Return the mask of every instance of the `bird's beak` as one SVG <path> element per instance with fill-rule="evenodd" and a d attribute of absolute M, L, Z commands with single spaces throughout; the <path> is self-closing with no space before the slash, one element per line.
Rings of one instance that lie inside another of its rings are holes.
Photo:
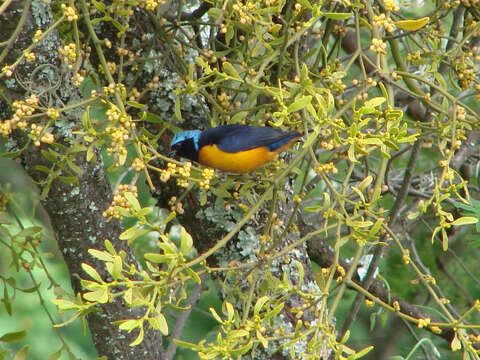
<path fill-rule="evenodd" d="M 168 157 L 172 158 L 176 156 L 177 154 L 176 150 L 172 150 L 168 155 Z"/>

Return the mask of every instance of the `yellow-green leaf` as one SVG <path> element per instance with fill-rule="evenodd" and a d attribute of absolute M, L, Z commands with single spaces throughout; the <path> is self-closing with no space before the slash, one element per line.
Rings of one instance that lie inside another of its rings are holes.
<path fill-rule="evenodd" d="M 235 313 L 234 308 L 232 304 L 228 302 L 225 302 L 225 304 L 226 314 L 229 322 L 231 322 L 233 320 L 234 316 Z"/>
<path fill-rule="evenodd" d="M 138 109 L 143 109 L 147 106 L 136 101 L 130 100 L 128 102 L 127 100 L 127 105 L 131 106 Z"/>
<path fill-rule="evenodd" d="M 302 109 L 306 107 L 308 105 L 307 104 L 311 103 L 312 97 L 311 95 L 309 95 L 301 97 L 291 104 L 287 109 L 288 113 L 291 113 Z"/>
<path fill-rule="evenodd" d="M 0 337 L 0 342 L 4 342 L 9 343 L 16 342 L 22 340 L 27 334 L 28 333 L 24 330 L 20 331 L 7 333 Z"/>
<path fill-rule="evenodd" d="M 239 74 L 235 68 L 231 63 L 226 61 L 227 62 L 223 62 L 222 65 L 223 69 L 227 74 L 236 79 L 240 79 L 240 75 Z"/>
<path fill-rule="evenodd" d="M 130 288 L 126 290 L 126 291 L 123 295 L 123 297 L 125 301 L 128 305 L 131 305 L 133 302 L 133 290 L 134 289 Z"/>
<path fill-rule="evenodd" d="M 209 308 L 209 309 L 214 318 L 220 323 L 223 324 L 223 320 L 221 318 L 217 313 L 215 309 L 212 307 Z"/>
<path fill-rule="evenodd" d="M 258 315 L 266 302 L 270 299 L 269 298 L 268 296 L 262 296 L 262 297 L 258 299 L 254 307 L 254 315 Z"/>
<path fill-rule="evenodd" d="M 248 111 L 239 111 L 234 115 L 233 115 L 231 119 L 231 123 L 235 124 L 240 122 L 245 119 L 248 114 Z"/>
<path fill-rule="evenodd" d="M 178 121 L 182 122 L 183 121 L 182 118 L 181 110 L 180 97 L 181 96 L 177 95 L 175 100 L 174 109 L 174 113 Z"/>
<path fill-rule="evenodd" d="M 83 298 L 88 301 L 102 303 L 107 303 L 108 301 L 108 289 L 105 287 L 103 287 L 99 289 L 94 291 L 83 294 Z"/>
<path fill-rule="evenodd" d="M 377 107 L 383 104 L 386 100 L 386 98 L 384 97 L 375 97 L 365 102 L 364 106 L 367 107 Z"/>
<path fill-rule="evenodd" d="M 305 206 L 303 209 L 304 211 L 309 212 L 317 212 L 323 209 L 324 207 L 322 205 L 318 205 L 316 206 Z"/>
<path fill-rule="evenodd" d="M 91 266 L 85 263 L 82 263 L 81 266 L 84 271 L 92 278 L 97 281 L 101 283 L 103 283 L 103 281 L 101 277 L 95 269 Z"/>
<path fill-rule="evenodd" d="M 334 20 L 344 20 L 348 19 L 351 15 L 351 13 L 340 13 L 328 12 L 324 12 L 321 14 L 327 18 Z"/>
<path fill-rule="evenodd" d="M 141 320 L 131 319 L 123 321 L 122 321 L 119 326 L 120 331 L 121 330 L 124 330 L 129 332 L 136 328 L 141 326 L 142 322 Z"/>
<path fill-rule="evenodd" d="M 139 344 L 143 341 L 144 335 L 144 331 L 142 326 L 140 329 L 140 330 L 139 334 L 135 340 L 128 345 L 132 347 L 135 346 Z"/>
<path fill-rule="evenodd" d="M 193 245 L 193 243 L 192 236 L 186 231 L 184 227 L 181 227 L 181 236 L 180 234 L 181 240 L 181 250 L 183 254 L 187 254 L 191 249 Z"/>
<path fill-rule="evenodd" d="M 415 31 L 420 29 L 426 25 L 429 21 L 429 17 L 424 17 L 419 19 L 413 20 L 402 20 L 395 22 L 396 26 L 404 30 L 411 31 Z"/>
<path fill-rule="evenodd" d="M 365 190 L 372 182 L 373 181 L 373 177 L 370 175 L 368 175 L 368 176 L 364 178 L 360 184 L 358 185 L 358 189 L 361 191 Z"/>
<path fill-rule="evenodd" d="M 29 346 L 28 345 L 24 345 L 15 355 L 13 359 L 14 360 L 22 360 L 26 359 L 29 350 Z"/>
<path fill-rule="evenodd" d="M 58 307 L 59 311 L 67 311 L 71 310 L 78 309 L 79 305 L 76 304 L 70 301 L 62 299 L 52 299 L 51 301 Z"/>
<path fill-rule="evenodd" d="M 113 256 L 107 252 L 106 251 L 102 251 L 95 249 L 89 249 L 88 251 L 90 255 L 91 255 L 94 257 L 103 261 L 111 261 L 113 260 Z"/>
<path fill-rule="evenodd" d="M 141 229 L 135 225 L 129 228 L 122 233 L 120 234 L 119 239 L 122 240 L 133 240 L 149 232 L 149 230 L 145 229 Z"/>
<path fill-rule="evenodd" d="M 124 196 L 129 203 L 135 211 L 139 211 L 141 208 L 139 201 L 133 193 L 128 191 L 124 193 Z"/>
<path fill-rule="evenodd" d="M 239 347 L 241 348 L 232 349 L 230 352 L 231 354 L 235 356 L 239 356 L 244 354 L 248 352 L 251 348 L 253 344 L 253 341 L 250 340 L 248 343 L 243 346 Z"/>
<path fill-rule="evenodd" d="M 462 346 L 460 340 L 458 338 L 457 334 L 455 333 L 454 337 L 451 342 L 451 347 L 452 351 L 456 351 L 461 349 Z"/>
<path fill-rule="evenodd" d="M 146 253 L 144 256 L 146 260 L 147 260 L 153 263 L 163 263 L 171 260 L 175 258 L 175 255 L 173 254 L 166 254 L 150 253 Z"/>
<path fill-rule="evenodd" d="M 122 259 L 120 256 L 116 255 L 114 258 L 112 271 L 111 274 L 114 280 L 118 280 L 121 277 L 122 273 L 122 267 L 123 267 L 122 263 Z"/>
<path fill-rule="evenodd" d="M 364 356 L 372 350 L 374 349 L 374 346 L 369 346 L 361 350 L 355 354 L 355 359 L 358 359 Z"/>
<path fill-rule="evenodd" d="M 192 269 L 190 267 L 186 267 L 187 272 L 191 275 L 193 280 L 198 284 L 201 284 L 201 279 L 197 273 Z"/>
<path fill-rule="evenodd" d="M 63 347 L 62 346 L 59 350 L 52 354 L 47 357 L 47 360 L 56 360 L 60 358 L 63 351 Z"/>
<path fill-rule="evenodd" d="M 166 319 L 163 314 L 159 313 L 154 317 L 148 319 L 149 323 L 154 329 L 159 330 L 162 334 L 166 336 L 169 332 L 168 325 Z"/>
<path fill-rule="evenodd" d="M 463 216 L 465 217 L 461 217 L 452 222 L 452 225 L 456 226 L 472 224 L 476 224 L 478 222 L 478 218 L 469 216 Z"/>

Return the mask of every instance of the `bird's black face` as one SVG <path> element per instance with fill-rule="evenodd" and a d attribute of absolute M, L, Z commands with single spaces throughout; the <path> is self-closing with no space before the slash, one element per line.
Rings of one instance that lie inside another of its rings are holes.
<path fill-rule="evenodd" d="M 173 156 L 177 156 L 182 157 L 189 159 L 193 161 L 198 161 L 198 152 L 196 149 L 194 140 L 191 138 L 186 138 L 185 140 L 179 141 L 174 144 L 171 145 Z"/>

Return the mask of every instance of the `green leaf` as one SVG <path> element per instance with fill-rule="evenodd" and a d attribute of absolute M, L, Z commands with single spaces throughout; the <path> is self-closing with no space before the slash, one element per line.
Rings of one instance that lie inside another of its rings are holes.
<path fill-rule="evenodd" d="M 360 190 L 356 187 L 355 186 L 351 186 L 351 188 L 360 198 L 363 203 L 367 202 L 366 201 L 364 196 L 361 190 Z"/>
<path fill-rule="evenodd" d="M 229 62 L 226 61 L 222 63 L 223 70 L 229 75 L 235 79 L 241 80 L 239 73 L 237 71 L 233 65 Z"/>
<path fill-rule="evenodd" d="M 66 184 L 77 184 L 78 182 L 78 178 L 74 176 L 58 176 L 57 179 L 63 183 Z"/>
<path fill-rule="evenodd" d="M 155 317 L 151 318 L 148 319 L 149 323 L 154 329 L 159 330 L 164 336 L 168 335 L 169 331 L 168 325 L 165 317 L 162 313 L 158 313 Z"/>
<path fill-rule="evenodd" d="M 42 172 L 46 174 L 48 174 L 52 172 L 53 171 L 49 168 L 45 166 L 41 165 L 38 165 L 34 166 L 34 169 L 40 172 Z"/>
<path fill-rule="evenodd" d="M 235 124 L 240 122 L 245 119 L 248 114 L 248 111 L 239 111 L 233 115 L 231 119 L 231 123 Z"/>
<path fill-rule="evenodd" d="M 58 307 L 59 311 L 63 312 L 66 311 L 75 310 L 79 308 L 79 305 L 71 301 L 62 299 L 52 299 L 51 301 Z"/>
<path fill-rule="evenodd" d="M 356 353 L 354 358 L 352 359 L 358 359 L 364 356 L 372 350 L 374 349 L 374 346 L 369 346 L 365 348 Z"/>
<path fill-rule="evenodd" d="M 47 360 L 56 360 L 60 358 L 63 350 L 63 347 L 59 349 L 59 350 L 52 354 L 47 357 Z"/>
<path fill-rule="evenodd" d="M 147 229 L 142 229 L 135 225 L 126 230 L 122 233 L 120 234 L 119 239 L 122 240 L 127 240 L 132 241 L 137 238 L 144 235 L 150 231 Z"/>
<path fill-rule="evenodd" d="M 445 229 L 446 228 L 441 228 L 442 240 L 442 247 L 443 251 L 447 251 L 448 249 L 448 235 Z"/>
<path fill-rule="evenodd" d="M 138 200 L 134 194 L 128 191 L 124 193 L 124 196 L 132 207 L 136 212 L 140 211 L 141 207 L 141 206 Z"/>
<path fill-rule="evenodd" d="M 236 330 L 232 330 L 229 334 L 229 338 L 232 339 L 236 339 L 245 337 L 249 335 L 249 332 L 243 329 L 240 329 Z"/>
<path fill-rule="evenodd" d="M 2 153 L 0 156 L 3 158 L 15 158 L 19 156 L 21 154 L 22 150 L 16 150 L 18 151 L 8 152 Z"/>
<path fill-rule="evenodd" d="M 132 288 L 128 288 L 123 295 L 123 297 L 125 301 L 128 305 L 132 305 L 133 303 L 133 290 Z"/>
<path fill-rule="evenodd" d="M 224 303 L 227 317 L 229 322 L 231 322 L 233 320 L 235 312 L 233 305 L 229 302 L 226 302 Z"/>
<path fill-rule="evenodd" d="M 208 13 L 208 15 L 215 19 L 219 18 L 224 16 L 224 11 L 221 10 L 223 9 L 213 7 L 209 9 L 207 13 Z"/>
<path fill-rule="evenodd" d="M 299 286 L 303 283 L 304 275 L 304 268 L 302 264 L 297 260 L 295 260 L 296 265 L 297 267 L 299 280 L 297 285 Z"/>
<path fill-rule="evenodd" d="M 374 108 L 379 106 L 383 104 L 386 100 L 386 98 L 384 97 L 375 97 L 365 102 L 364 106 L 367 107 L 374 107 Z"/>
<path fill-rule="evenodd" d="M 228 26 L 227 28 L 227 32 L 225 34 L 225 40 L 227 47 L 228 47 L 231 41 L 232 40 L 235 33 L 235 31 L 233 26 Z"/>
<path fill-rule="evenodd" d="M 23 339 L 27 335 L 27 331 L 23 330 L 22 331 L 14 332 L 7 333 L 0 337 L 0 342 L 4 342 L 9 343 L 17 342 Z"/>
<path fill-rule="evenodd" d="M 182 347 L 196 351 L 201 351 L 202 349 L 202 347 L 196 344 L 191 343 L 178 339 L 173 339 L 173 342 Z"/>
<path fill-rule="evenodd" d="M 350 146 L 347 152 L 348 157 L 350 161 L 354 163 L 358 163 L 359 162 L 356 158 L 355 156 L 355 152 L 354 145 L 350 145 Z"/>
<path fill-rule="evenodd" d="M 372 236 L 377 234 L 381 227 L 383 223 L 384 219 L 382 218 L 378 218 L 372 227 L 369 231 L 369 235 L 371 235 Z"/>
<path fill-rule="evenodd" d="M 308 105 L 307 104 L 311 103 L 312 97 L 311 95 L 306 95 L 308 96 L 303 96 L 298 99 L 287 107 L 288 114 L 302 109 L 306 107 Z"/>
<path fill-rule="evenodd" d="M 92 0 L 92 3 L 97 10 L 103 13 L 105 13 L 106 9 L 106 5 L 102 2 L 94 0 Z"/>
<path fill-rule="evenodd" d="M 451 350 L 454 352 L 461 349 L 462 347 L 461 341 L 459 339 L 457 335 L 457 333 L 455 333 L 454 337 L 451 342 L 450 347 L 451 345 Z"/>
<path fill-rule="evenodd" d="M 188 267 L 186 267 L 186 271 L 191 275 L 193 279 L 197 284 L 201 284 L 201 279 L 197 273 L 192 269 Z"/>
<path fill-rule="evenodd" d="M 265 317 L 266 321 L 267 320 L 271 318 L 275 318 L 283 309 L 285 304 L 283 302 L 279 304 L 273 309 L 274 310 L 269 311 Z"/>
<path fill-rule="evenodd" d="M 127 29 L 127 27 L 123 25 L 117 20 L 112 18 L 111 21 L 112 24 L 117 28 L 120 33 L 124 33 Z"/>
<path fill-rule="evenodd" d="M 112 243 L 107 239 L 106 239 L 104 243 L 106 249 L 109 253 L 113 255 L 117 253 L 116 252 L 114 248 Z"/>
<path fill-rule="evenodd" d="M 107 287 L 102 287 L 102 288 L 89 292 L 83 294 L 83 298 L 88 301 L 101 303 L 103 304 L 108 302 L 108 291 Z"/>
<path fill-rule="evenodd" d="M 24 229 L 18 233 L 15 237 L 20 237 L 22 238 L 27 237 L 31 237 L 36 235 L 42 232 L 43 228 L 38 226 L 33 226 Z"/>
<path fill-rule="evenodd" d="M 13 359 L 14 360 L 22 360 L 26 359 L 29 351 L 29 345 L 24 345 L 15 355 Z"/>
<path fill-rule="evenodd" d="M 374 178 L 370 175 L 368 175 L 368 176 L 364 178 L 360 184 L 358 185 L 358 189 L 361 191 L 363 191 L 372 183 L 373 179 Z"/>
<path fill-rule="evenodd" d="M 181 251 L 184 255 L 188 253 L 191 249 L 193 245 L 193 243 L 192 236 L 187 232 L 183 226 L 181 228 L 181 236 L 180 234 L 181 240 Z"/>
<path fill-rule="evenodd" d="M 322 205 L 319 205 L 315 206 L 306 206 L 302 209 L 307 212 L 313 212 L 311 213 L 317 212 L 323 210 L 323 206 Z"/>
<path fill-rule="evenodd" d="M 113 261 L 113 256 L 107 252 L 106 251 L 102 251 L 95 249 L 90 249 L 89 248 L 88 253 L 94 257 L 103 261 Z"/>
<path fill-rule="evenodd" d="M 103 281 L 101 277 L 98 273 L 93 267 L 88 264 L 84 263 L 82 263 L 81 266 L 84 271 L 92 278 L 98 282 L 101 283 L 103 283 Z"/>
<path fill-rule="evenodd" d="M 360 143 L 366 145 L 382 145 L 383 143 L 379 138 L 375 138 L 369 137 L 371 138 L 358 139 L 358 143 Z"/>
<path fill-rule="evenodd" d="M 351 17 L 351 13 L 340 13 L 326 12 L 322 12 L 322 15 L 327 18 L 335 20 L 345 20 Z"/>
<path fill-rule="evenodd" d="M 333 73 L 332 72 L 331 78 L 334 79 L 341 79 L 347 76 L 347 73 L 344 71 L 337 71 Z"/>
<path fill-rule="evenodd" d="M 213 307 L 210 307 L 209 309 L 214 318 L 221 324 L 225 323 L 224 322 L 221 318 L 217 313 Z"/>
<path fill-rule="evenodd" d="M 175 258 L 175 255 L 173 254 L 165 254 L 151 253 L 147 253 L 145 254 L 144 255 L 145 259 L 153 263 L 164 263 L 169 261 Z"/>
<path fill-rule="evenodd" d="M 174 109 L 174 113 L 178 121 L 182 122 L 183 121 L 181 111 L 180 96 L 178 93 L 175 99 Z"/>
<path fill-rule="evenodd" d="M 58 159 L 56 158 L 61 156 L 61 155 L 51 149 L 47 150 L 41 150 L 41 153 L 43 157 L 47 160 L 51 162 L 54 162 Z"/>
<path fill-rule="evenodd" d="M 77 174 L 77 175 L 81 175 L 83 172 L 83 170 L 72 161 L 73 160 L 67 159 L 67 164 L 71 170 Z"/>
<path fill-rule="evenodd" d="M 475 224 L 478 222 L 478 218 L 473 217 L 469 216 L 463 216 L 465 217 L 461 217 L 452 222 L 451 224 L 455 226 L 466 225 L 471 224 Z"/>
<path fill-rule="evenodd" d="M 128 100 L 130 101 L 127 101 L 127 105 L 138 109 L 143 109 L 147 106 L 145 105 L 140 103 L 132 100 Z"/>
<path fill-rule="evenodd" d="M 232 349 L 230 352 L 231 355 L 236 356 L 240 356 L 245 354 L 251 349 L 253 345 L 253 341 L 251 340 L 246 344 L 236 349 Z"/>
<path fill-rule="evenodd" d="M 254 307 L 254 315 L 259 315 L 259 314 L 261 310 L 265 304 L 269 299 L 269 297 L 267 296 L 262 296 L 262 297 L 258 299 Z"/>
<path fill-rule="evenodd" d="M 132 347 L 135 346 L 139 344 L 143 341 L 144 335 L 143 325 L 140 329 L 139 334 L 135 340 L 128 345 Z"/>
<path fill-rule="evenodd" d="M 114 256 L 113 266 L 112 269 L 111 274 L 114 280 L 117 280 L 122 277 L 122 272 L 123 264 L 122 259 L 119 255 L 115 255 L 117 256 Z"/>

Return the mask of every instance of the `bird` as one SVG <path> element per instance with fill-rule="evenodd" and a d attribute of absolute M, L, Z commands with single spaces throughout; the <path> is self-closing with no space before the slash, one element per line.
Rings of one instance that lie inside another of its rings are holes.
<path fill-rule="evenodd" d="M 272 160 L 280 153 L 286 150 L 302 136 L 299 132 L 294 130 L 286 131 L 270 127 L 263 127 L 234 124 L 220 126 L 208 129 L 204 131 L 198 130 L 186 130 L 175 134 L 171 142 L 172 156 L 179 156 L 196 162 L 205 166 L 232 173 L 248 173 L 253 171 Z"/>

